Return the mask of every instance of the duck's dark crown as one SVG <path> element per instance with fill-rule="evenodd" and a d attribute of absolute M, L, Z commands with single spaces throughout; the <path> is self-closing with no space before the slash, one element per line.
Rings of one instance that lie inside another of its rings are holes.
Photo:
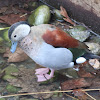
<path fill-rule="evenodd" d="M 8 31 L 8 36 L 10 40 L 11 38 L 11 36 L 13 32 L 18 26 L 22 24 L 26 24 L 29 25 L 28 22 L 24 21 L 19 21 L 21 22 L 14 23 L 10 28 Z"/>

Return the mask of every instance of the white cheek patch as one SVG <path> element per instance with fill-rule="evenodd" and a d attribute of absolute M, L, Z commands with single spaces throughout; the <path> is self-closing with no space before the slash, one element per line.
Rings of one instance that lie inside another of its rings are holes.
<path fill-rule="evenodd" d="M 30 30 L 30 26 L 26 24 L 21 24 L 23 25 L 20 25 L 17 27 L 16 28 L 13 32 L 11 36 L 11 40 L 15 41 L 19 41 L 20 40 L 29 34 Z M 16 37 L 13 36 L 17 35 L 16 36 Z"/>

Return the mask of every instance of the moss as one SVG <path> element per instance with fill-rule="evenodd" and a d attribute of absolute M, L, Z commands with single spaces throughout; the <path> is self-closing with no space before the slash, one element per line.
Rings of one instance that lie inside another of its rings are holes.
<path fill-rule="evenodd" d="M 0 38 L 0 43 L 4 42 L 3 41 L 3 38 L 1 36 Z"/>
<path fill-rule="evenodd" d="M 9 84 L 6 86 L 7 91 L 13 93 L 17 93 L 21 88 L 16 87 Z"/>
<path fill-rule="evenodd" d="M 18 72 L 18 68 L 15 66 L 17 65 L 11 64 L 9 66 L 4 69 L 6 75 L 9 75 L 14 72 Z"/>
<path fill-rule="evenodd" d="M 3 80 L 12 79 L 14 79 L 17 78 L 11 75 L 4 75 L 3 78 Z"/>
<path fill-rule="evenodd" d="M 8 30 L 5 30 L 3 34 L 3 37 L 5 41 L 10 41 L 8 35 Z"/>
<path fill-rule="evenodd" d="M 18 72 L 18 68 L 15 66 L 17 65 L 11 64 L 2 71 L 5 71 L 5 74 L 3 78 L 4 80 L 11 79 L 15 79 L 17 77 L 12 76 L 11 73 Z"/>

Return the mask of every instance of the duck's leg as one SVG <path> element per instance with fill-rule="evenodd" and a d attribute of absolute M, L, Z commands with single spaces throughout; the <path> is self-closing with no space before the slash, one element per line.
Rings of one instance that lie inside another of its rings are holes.
<path fill-rule="evenodd" d="M 44 73 L 40 74 L 42 73 L 39 74 L 38 72 L 37 79 L 38 77 L 38 82 L 41 82 L 46 81 L 52 78 L 54 74 L 54 70 L 53 69 L 49 69 L 51 70 L 50 74 L 46 74 L 49 72 L 42 74 Z"/>
<path fill-rule="evenodd" d="M 49 68 L 41 68 L 34 70 L 37 72 L 34 74 L 44 75 L 42 74 L 47 74 L 49 72 Z"/>
<path fill-rule="evenodd" d="M 51 79 L 53 77 L 54 73 L 54 69 L 49 69 L 51 70 L 50 74 L 45 74 L 46 79 Z"/>

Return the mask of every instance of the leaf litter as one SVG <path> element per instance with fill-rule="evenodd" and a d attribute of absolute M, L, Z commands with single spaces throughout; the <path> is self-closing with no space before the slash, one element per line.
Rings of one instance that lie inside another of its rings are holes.
<path fill-rule="evenodd" d="M 60 8 L 61 12 L 60 10 L 61 16 L 62 14 L 64 18 L 63 19 L 67 22 L 68 22 L 73 25 L 75 25 L 74 21 L 73 23 L 72 21 L 68 15 L 65 9 L 65 7 L 64 9 L 61 5 Z"/>
<path fill-rule="evenodd" d="M 81 88 L 100 88 L 100 78 L 99 76 L 100 74 L 98 69 L 98 67 L 96 72 L 92 71 L 92 69 L 91 69 L 89 73 L 90 66 L 88 70 L 87 71 L 86 65 L 84 65 L 84 69 L 82 65 L 77 65 L 81 68 L 80 69 L 78 73 L 78 75 L 81 77 L 77 79 L 69 79 L 63 82 L 61 82 L 61 89 L 64 90 L 73 89 L 73 91 L 74 95 L 78 97 L 78 99 L 82 99 L 83 100 L 87 99 L 86 93 L 81 90 Z M 43 92 L 49 92 L 54 89 L 54 85 L 53 83 L 48 85 L 44 85 L 40 83 L 37 82 L 37 79 L 35 75 L 34 74 L 34 70 L 25 68 L 19 68 L 19 71 L 17 73 L 13 73 L 11 74 L 17 78 L 15 79 L 8 79 L 7 81 L 12 85 L 17 87 L 21 87 L 22 88 L 19 92 L 19 93 L 28 92 L 26 93 Z M 12 12 L 7 8 L 5 7 L 0 10 L 1 13 L 7 14 L 9 13 L 9 15 L 4 15 L 0 16 L 0 22 L 9 24 L 10 25 L 18 21 L 23 21 L 27 19 L 27 16 L 21 17 L 19 16 L 23 15 L 18 13 L 20 13 L 18 9 L 13 9 L 12 7 L 13 11 Z M 29 58 L 28 57 L 20 48 L 17 48 L 17 51 L 13 54 L 11 54 L 9 49 L 7 48 L 5 53 L 3 57 L 8 57 L 8 62 L 19 62 L 24 61 Z M 66 11 L 63 7 L 60 7 L 61 11 L 61 15 L 65 16 L 64 17 L 63 19 L 73 25 L 75 25 L 75 23 L 71 21 L 71 20 Z M 52 96 L 54 94 L 50 93 L 52 94 L 42 94 L 32 95 L 33 97 L 38 98 L 48 98 Z M 94 65 L 90 65 L 94 67 L 93 68 L 96 68 L 100 63 L 99 61 L 94 61 L 91 63 L 96 62 Z M 2 75 L 5 73 L 1 73 L 1 77 L 2 79 Z M 8 9 L 9 11 L 6 13 L 6 12 Z M 25 12 L 24 9 L 23 12 Z M 78 92 L 78 93 L 76 92 L 77 90 Z M 95 67 L 93 66 L 95 65 Z M 18 14 L 15 14 L 16 13 Z"/>
<path fill-rule="evenodd" d="M 50 92 L 49 91 L 54 89 L 54 85 L 53 84 L 49 84 L 48 86 L 45 85 L 41 85 L 41 83 L 37 82 L 37 79 L 35 75 L 34 74 L 34 70 L 30 69 L 28 69 L 23 67 L 18 69 L 20 70 L 16 73 L 12 73 L 12 75 L 16 77 L 16 79 L 9 79 L 6 81 L 10 82 L 8 83 L 14 86 L 22 88 L 19 92 L 19 93 L 26 92 L 30 93 L 31 91 L 31 93 L 34 92 L 48 92 L 46 91 Z M 54 94 L 39 94 L 35 95 L 31 95 L 35 98 L 48 98 L 52 96 Z"/>
<path fill-rule="evenodd" d="M 22 15 L 16 14 L 8 14 L 10 15 L 6 15 L 0 16 L 0 19 L 1 23 L 5 23 L 11 25 L 15 23 L 16 22 L 21 21 L 25 21 L 27 19 L 26 16 L 20 17 Z"/>
<path fill-rule="evenodd" d="M 94 69 L 100 69 L 100 63 L 98 59 L 91 59 L 90 58 L 89 63 Z"/>
<path fill-rule="evenodd" d="M 18 47 L 15 52 L 16 53 L 11 53 L 9 48 L 6 48 L 6 52 L 4 53 L 3 57 L 8 57 L 7 63 L 8 62 L 19 62 L 27 60 L 29 58 L 24 52 L 21 48 Z"/>

